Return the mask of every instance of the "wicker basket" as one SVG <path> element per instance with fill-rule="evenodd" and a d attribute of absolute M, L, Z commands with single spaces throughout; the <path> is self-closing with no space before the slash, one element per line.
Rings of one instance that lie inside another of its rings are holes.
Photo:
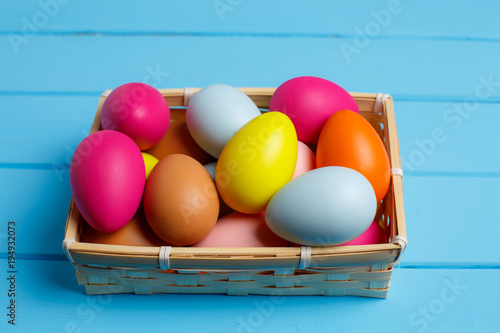
<path fill-rule="evenodd" d="M 86 243 L 79 241 L 86 224 L 72 199 L 69 209 L 63 246 L 69 259 L 75 267 L 78 283 L 85 285 L 87 294 L 133 293 L 138 294 L 165 293 L 219 293 L 231 295 L 257 294 L 262 295 L 315 295 L 338 296 L 350 295 L 383 298 L 387 297 L 392 270 L 406 246 L 406 238 L 399 147 L 392 99 L 389 95 L 361 93 L 351 93 L 360 108 L 360 114 L 372 124 L 382 139 L 389 154 L 393 171 L 392 181 L 387 195 L 379 206 L 376 219 L 384 227 L 391 242 L 386 244 L 336 247 L 223 248 L 159 247 L 135 247 Z M 172 117 L 181 118 L 185 115 L 184 107 L 197 89 L 160 89 L 171 107 Z M 240 88 L 261 108 L 267 109 L 275 88 Z M 101 96 L 91 132 L 100 130 L 100 114 L 103 103 L 110 91 L 106 91 Z"/>

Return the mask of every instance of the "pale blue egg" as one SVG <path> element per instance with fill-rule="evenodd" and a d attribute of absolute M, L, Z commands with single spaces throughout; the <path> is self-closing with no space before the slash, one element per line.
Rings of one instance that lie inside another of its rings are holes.
<path fill-rule="evenodd" d="M 249 121 L 261 114 L 255 103 L 245 94 L 236 88 L 223 84 L 215 84 L 203 88 L 192 97 L 186 111 L 186 122 L 191 135 L 200 147 L 213 156 L 218 158 L 224 147 L 231 137 L 244 125 Z"/>
<path fill-rule="evenodd" d="M 204 167 L 210 175 L 213 181 L 214 180 L 215 182 L 215 177 L 217 162 L 215 161 L 216 162 L 211 162 L 207 164 L 204 165 Z"/>
<path fill-rule="evenodd" d="M 330 166 L 312 170 L 303 174 L 289 182 L 278 191 L 271 200 L 266 210 L 266 221 L 271 230 L 281 237 L 295 243 L 314 246 L 328 246 L 341 244 L 351 240 L 362 234 L 371 224 L 376 214 L 377 204 L 375 193 L 370 183 L 361 173 L 349 168 L 334 166 Z"/>

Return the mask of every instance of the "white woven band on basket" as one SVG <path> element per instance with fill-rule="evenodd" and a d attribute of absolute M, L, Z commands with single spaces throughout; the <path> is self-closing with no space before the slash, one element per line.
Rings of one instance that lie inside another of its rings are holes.
<path fill-rule="evenodd" d="M 72 238 L 68 239 L 64 239 L 62 243 L 62 246 L 66 256 L 71 263 L 74 264 L 75 262 L 72 257 L 69 251 L 69 247 L 72 243 L 76 242 L 76 240 Z"/>
<path fill-rule="evenodd" d="M 311 247 L 309 246 L 302 246 L 301 249 L 300 263 L 299 264 L 300 269 L 303 269 L 308 268 L 311 262 Z"/>
<path fill-rule="evenodd" d="M 373 110 L 374 113 L 381 113 L 384 101 L 391 97 L 389 94 L 377 93 L 377 94 Z"/>
<path fill-rule="evenodd" d="M 191 87 L 187 87 L 185 88 L 184 89 L 184 99 L 183 103 L 185 107 L 187 107 L 191 99 L 194 94 L 194 89 L 196 89 Z"/>
<path fill-rule="evenodd" d="M 170 254 L 171 246 L 161 246 L 159 253 L 159 265 L 162 270 L 168 270 L 170 267 Z M 301 246 L 301 253 L 299 266 L 301 270 L 302 269 L 308 268 L 311 262 L 311 246 Z M 215 270 L 218 271 L 220 270 Z"/>
<path fill-rule="evenodd" d="M 397 175 L 402 177 L 403 179 L 403 170 L 400 168 L 391 168 L 391 171 L 392 175 Z"/>
<path fill-rule="evenodd" d="M 397 235 L 393 237 L 391 243 L 400 245 L 402 248 L 398 256 L 395 260 L 395 262 L 398 262 L 400 260 L 401 256 L 405 250 L 407 245 L 407 238 L 402 236 Z"/>
<path fill-rule="evenodd" d="M 166 270 L 170 269 L 170 254 L 171 246 L 162 246 L 160 247 L 159 256 L 159 265 L 161 269 L 162 270 Z"/>

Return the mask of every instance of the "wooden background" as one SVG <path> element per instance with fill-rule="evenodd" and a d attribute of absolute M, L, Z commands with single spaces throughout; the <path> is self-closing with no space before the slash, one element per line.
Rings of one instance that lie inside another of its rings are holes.
<path fill-rule="evenodd" d="M 493 1 L 438 1 L 422 0 L 352 1 L 273 1 L 253 0 L 159 1 L 120 1 L 33 0 L 0 2 L 0 293 L 0 331 L 37 332 L 157 332 L 369 332 L 496 332 L 500 324 L 499 288 L 500 178 L 500 5 Z M 309 297 L 287 297 L 275 302 L 264 296 L 231 297 L 219 295 L 86 296 L 61 248 L 70 194 L 68 170 L 72 152 L 89 131 L 101 92 L 127 82 L 144 82 L 159 88 L 201 87 L 218 82 L 240 87 L 275 87 L 290 78 L 303 75 L 319 76 L 334 81 L 350 91 L 388 93 L 393 95 L 405 176 L 403 184 L 409 244 L 399 268 L 394 270 L 388 299 Z M 16 220 L 16 326 L 8 325 L 7 222 Z"/>

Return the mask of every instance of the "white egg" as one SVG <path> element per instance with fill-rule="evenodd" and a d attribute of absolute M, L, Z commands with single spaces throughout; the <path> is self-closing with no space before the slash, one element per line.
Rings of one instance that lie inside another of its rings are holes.
<path fill-rule="evenodd" d="M 224 147 L 231 137 L 244 125 L 249 121 L 261 114 L 254 102 L 246 95 L 236 88 L 223 84 L 214 84 L 204 88 L 194 95 L 190 101 L 186 113 L 186 122 L 191 135 L 200 147 L 213 156 L 218 158 Z"/>
<path fill-rule="evenodd" d="M 328 246 L 341 244 L 351 240 L 362 234 L 369 227 L 375 216 L 377 207 L 377 202 L 373 188 L 367 179 L 360 173 L 350 168 L 331 166 L 309 171 L 292 180 L 280 189 L 271 200 L 266 210 L 266 221 L 271 230 L 281 237 L 295 243 L 314 246 Z"/>

